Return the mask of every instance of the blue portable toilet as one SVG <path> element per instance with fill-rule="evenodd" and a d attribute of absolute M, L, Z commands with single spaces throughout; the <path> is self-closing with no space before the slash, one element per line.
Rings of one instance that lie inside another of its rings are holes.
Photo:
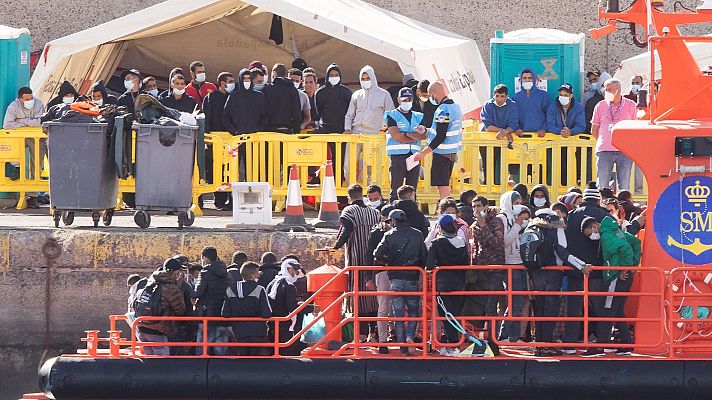
<path fill-rule="evenodd" d="M 4 121 L 4 116 L 7 108 L 10 103 L 17 98 L 17 92 L 20 87 L 29 86 L 30 74 L 30 31 L 26 28 L 16 28 L 0 25 L 0 121 Z"/>
<path fill-rule="evenodd" d="M 574 34 L 558 30 L 542 28 L 529 28 L 505 33 L 499 30 L 490 41 L 491 61 L 490 59 L 491 91 L 497 84 L 504 83 L 510 88 L 510 96 L 521 89 L 519 76 L 522 69 L 529 67 L 540 77 L 541 81 L 537 83 L 538 87 L 548 92 L 553 101 L 558 95 L 558 88 L 565 83 L 573 85 L 575 98 L 580 99 L 583 93 L 584 72 L 585 37 L 583 33 Z"/>

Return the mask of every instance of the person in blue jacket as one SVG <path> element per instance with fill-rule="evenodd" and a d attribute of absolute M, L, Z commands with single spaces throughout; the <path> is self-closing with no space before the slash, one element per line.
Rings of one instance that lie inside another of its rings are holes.
<path fill-rule="evenodd" d="M 516 103 L 519 111 L 519 121 L 518 128 L 515 132 L 516 135 L 521 137 L 523 132 L 536 132 L 538 137 L 543 137 L 546 132 L 546 120 L 547 110 L 551 102 L 546 91 L 540 89 L 536 87 L 537 77 L 531 68 L 524 68 L 520 75 L 522 90 L 516 93 L 512 96 L 512 100 Z"/>
<path fill-rule="evenodd" d="M 573 88 L 571 84 L 565 83 L 559 89 L 559 96 L 555 102 L 551 103 L 547 111 L 546 128 L 548 132 L 560 135 L 565 138 L 574 135 L 584 133 L 586 128 L 584 107 L 573 97 Z"/>
<path fill-rule="evenodd" d="M 514 101 L 508 97 L 508 89 L 506 85 L 502 84 L 497 84 L 493 91 L 493 96 L 482 108 L 480 117 L 483 125 L 483 131 L 488 132 L 496 132 L 498 140 L 508 139 L 510 149 L 513 139 L 512 133 L 518 128 L 519 112 L 517 107 Z"/>

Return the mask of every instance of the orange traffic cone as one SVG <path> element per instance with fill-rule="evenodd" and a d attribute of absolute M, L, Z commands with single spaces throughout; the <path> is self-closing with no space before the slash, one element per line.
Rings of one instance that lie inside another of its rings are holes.
<path fill-rule="evenodd" d="M 340 214 L 338 206 L 333 169 L 330 159 L 326 164 L 324 178 L 322 182 L 322 188 L 321 201 L 318 219 L 320 220 L 314 225 L 319 228 L 331 228 L 338 229 L 340 226 L 339 217 L 340 219 Z"/>
<path fill-rule="evenodd" d="M 305 219 L 301 193 L 297 166 L 293 164 L 290 170 L 290 177 L 288 185 L 287 198 L 286 205 L 287 205 L 285 218 L 283 223 L 277 225 L 275 229 L 283 231 L 295 230 L 310 231 L 314 231 L 314 226 L 307 223 Z"/>

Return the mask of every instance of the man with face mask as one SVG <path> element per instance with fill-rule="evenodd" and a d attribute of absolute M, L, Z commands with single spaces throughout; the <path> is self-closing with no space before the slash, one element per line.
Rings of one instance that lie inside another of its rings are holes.
<path fill-rule="evenodd" d="M 517 105 L 519 112 L 518 128 L 515 132 L 520 138 L 523 132 L 536 132 L 538 137 L 543 137 L 546 132 L 546 116 L 550 101 L 547 92 L 536 87 L 538 78 L 531 68 L 524 68 L 520 75 L 520 81 L 523 89 L 513 95 L 512 99 Z"/>
<path fill-rule="evenodd" d="M 169 107 L 182 112 L 192 113 L 197 109 L 197 105 L 193 98 L 185 94 L 186 80 L 182 75 L 175 75 L 171 83 L 172 90 L 171 95 L 160 100 L 160 101 L 164 106 Z"/>
<path fill-rule="evenodd" d="M 501 140 L 507 140 L 510 144 L 513 140 L 512 134 L 518 127 L 519 115 L 519 111 L 515 103 L 508 96 L 508 89 L 506 85 L 502 84 L 497 84 L 494 89 L 492 98 L 482 107 L 481 116 L 483 131 L 497 133 L 496 139 Z"/>
<path fill-rule="evenodd" d="M 125 70 L 121 73 L 121 79 L 124 83 L 124 86 L 126 90 L 117 100 L 117 104 L 126 108 L 127 112 L 133 115 L 135 108 L 135 101 L 140 92 L 141 86 L 141 76 L 139 71 L 135 69 Z"/>
<path fill-rule="evenodd" d="M 600 102 L 604 100 L 603 94 L 605 90 L 602 83 L 611 78 L 611 75 L 606 72 L 602 72 L 596 79 L 598 80 L 590 85 L 590 96 L 584 96 L 585 100 L 581 102 L 584 106 L 586 126 L 585 133 L 591 133 L 592 131 L 591 121 L 596 105 Z"/>
<path fill-rule="evenodd" d="M 566 83 L 559 88 L 559 95 L 556 101 L 552 103 L 547 112 L 547 131 L 551 133 L 560 135 L 564 138 L 583 133 L 586 127 L 585 122 L 585 112 L 584 108 L 573 96 L 573 85 Z"/>
<path fill-rule="evenodd" d="M 206 69 L 204 65 L 201 61 L 194 61 L 190 64 L 191 82 L 185 89 L 185 93 L 193 99 L 198 106 L 198 109 L 201 109 L 205 97 L 210 93 L 217 90 L 217 87 L 212 83 L 206 81 Z"/>
<path fill-rule="evenodd" d="M 414 96 L 410 88 L 403 88 L 399 91 L 398 98 L 399 108 L 385 112 L 384 117 L 387 126 L 386 141 L 386 153 L 390 158 L 391 162 L 390 171 L 390 201 L 394 202 L 397 198 L 397 191 L 400 186 L 407 185 L 417 187 L 420 174 L 420 164 L 408 170 L 406 162 L 407 158 L 420 151 L 420 142 L 426 138 L 426 129 L 422 124 L 423 114 L 412 110 Z"/>
<path fill-rule="evenodd" d="M 79 96 L 77 91 L 72 84 L 68 81 L 64 81 L 60 86 L 59 91 L 57 96 L 51 99 L 47 105 L 48 110 L 56 105 L 67 104 L 72 104 Z"/>
<path fill-rule="evenodd" d="M 585 91 L 581 98 L 582 105 L 585 105 L 588 100 L 600 89 L 601 85 L 599 82 L 599 80 L 601 73 L 598 69 L 594 69 L 587 72 L 586 77 L 587 80 L 586 83 Z"/>
<path fill-rule="evenodd" d="M 272 73 L 272 82 L 265 85 L 262 91 L 264 93 L 267 104 L 267 109 L 269 116 L 267 131 L 292 134 L 293 133 L 298 133 L 302 122 L 301 103 L 298 89 L 295 88 L 293 83 L 287 76 L 287 68 L 282 64 L 278 63 L 273 66 Z"/>
<path fill-rule="evenodd" d="M 325 85 L 319 88 L 314 95 L 317 112 L 321 118 L 315 132 L 320 133 L 340 133 L 344 131 L 344 127 L 345 117 L 350 104 L 352 94 L 351 90 L 341 83 L 341 72 L 340 67 L 336 64 L 330 64 L 326 71 L 326 80 Z"/>
<path fill-rule="evenodd" d="M 302 121 L 299 129 L 300 131 L 304 130 L 308 126 L 312 119 L 311 112 L 311 107 L 309 98 L 307 94 L 302 88 L 303 73 L 301 69 L 293 68 L 288 71 L 289 75 L 289 79 L 291 80 L 294 86 L 298 91 L 300 102 L 302 117 Z"/>
<path fill-rule="evenodd" d="M 532 190 L 531 194 L 529 198 L 529 206 L 531 214 L 535 214 L 539 210 L 549 208 L 551 204 L 550 201 L 548 188 L 542 184 L 537 184 Z"/>
<path fill-rule="evenodd" d="M 108 94 L 108 93 L 103 80 L 100 80 L 94 83 L 90 89 L 91 96 L 91 100 L 95 105 L 100 106 L 113 104 L 117 104 L 117 99 L 115 96 Z"/>
<path fill-rule="evenodd" d="M 223 113 L 223 123 L 226 130 L 234 135 L 253 133 L 264 130 L 266 127 L 268 117 L 265 98 L 263 93 L 254 89 L 254 85 L 251 71 L 247 69 L 242 69 L 239 74 L 236 84 L 236 89 L 228 96 Z"/>
<path fill-rule="evenodd" d="M 143 93 L 148 94 L 154 97 L 154 98 L 158 98 L 159 92 L 157 83 L 156 78 L 152 76 L 149 76 L 143 79 L 142 84 Z"/>
<path fill-rule="evenodd" d="M 32 91 L 29 87 L 23 87 L 18 90 L 18 98 L 10 104 L 6 111 L 3 123 L 3 129 L 14 129 L 24 127 L 29 127 L 33 126 L 37 127 L 41 125 L 40 118 L 45 111 L 43 103 L 38 99 L 34 98 Z"/>
<path fill-rule="evenodd" d="M 383 199 L 381 187 L 377 185 L 373 184 L 368 186 L 365 199 L 364 197 L 364 202 L 367 206 L 371 207 L 380 211 L 382 207 L 386 204 Z"/>
<path fill-rule="evenodd" d="M 622 96 L 621 91 L 621 81 L 611 78 L 604 83 L 605 91 L 605 99 L 596 106 L 592 120 L 592 135 L 597 138 L 596 149 L 597 159 L 596 164 L 599 188 L 612 188 L 611 182 L 615 165 L 618 190 L 629 190 L 632 162 L 627 156 L 612 145 L 612 131 L 616 123 L 623 120 L 636 120 L 636 103 Z"/>
<path fill-rule="evenodd" d="M 423 126 L 428 127 L 432 125 L 433 116 L 437 106 L 431 103 L 428 89 L 430 85 L 430 81 L 426 80 L 422 80 L 410 88 L 414 95 L 412 110 L 423 113 L 423 120 L 422 122 Z"/>
<path fill-rule="evenodd" d="M 643 77 L 638 75 L 639 76 L 634 76 L 631 80 L 630 92 L 623 97 L 638 103 L 638 94 L 642 87 L 643 89 Z"/>
<path fill-rule="evenodd" d="M 226 130 L 223 123 L 223 111 L 229 95 L 235 90 L 236 84 L 234 76 L 228 72 L 223 72 L 218 75 L 218 80 L 219 89 L 208 94 L 204 99 L 202 108 L 205 115 L 205 132 L 221 132 Z"/>

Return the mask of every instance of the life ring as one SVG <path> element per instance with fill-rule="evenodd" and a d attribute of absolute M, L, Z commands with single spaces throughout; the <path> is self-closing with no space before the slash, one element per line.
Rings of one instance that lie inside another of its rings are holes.
<path fill-rule="evenodd" d="M 672 281 L 671 286 L 671 291 L 675 293 L 700 293 L 709 294 L 711 297 L 697 297 L 686 299 L 677 297 L 679 302 L 677 314 L 681 315 L 680 311 L 683 306 L 692 306 L 694 311 L 694 306 L 704 306 L 708 307 L 712 306 L 712 272 L 708 271 L 685 271 L 677 274 Z M 680 321 L 676 323 L 676 328 L 682 332 L 695 333 L 712 330 L 712 319 L 707 322 L 684 322 Z M 693 315 L 693 318 L 697 317 Z"/>
<path fill-rule="evenodd" d="M 71 104 L 70 109 L 74 111 L 78 112 L 83 115 L 92 116 L 100 116 L 101 112 L 98 106 L 90 102 L 76 102 Z"/>

